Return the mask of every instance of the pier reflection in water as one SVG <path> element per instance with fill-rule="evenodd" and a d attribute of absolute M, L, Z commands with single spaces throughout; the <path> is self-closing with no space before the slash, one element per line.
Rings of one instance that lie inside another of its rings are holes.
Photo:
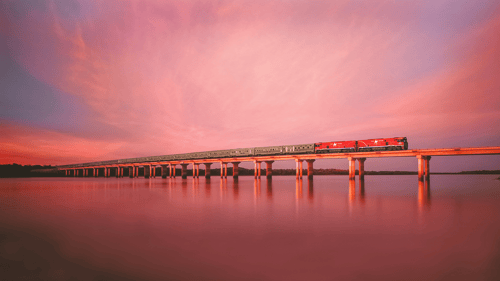
<path fill-rule="evenodd" d="M 432 176 L 432 197 L 430 181 L 417 181 L 416 176 L 373 176 L 354 181 L 342 176 L 318 176 L 311 180 L 285 176 L 262 180 L 243 176 L 236 180 L 229 178 L 116 179 L 88 178 L 41 179 L 9 179 L 0 181 L 0 213 L 1 257 L 13 267 L 20 257 L 33 253 L 32 259 L 53 260 L 50 267 L 34 262 L 48 277 L 54 269 L 63 270 L 67 276 L 108 274 L 112 277 L 149 280 L 190 279 L 231 280 L 238 279 L 287 280 L 364 279 L 368 276 L 380 279 L 446 279 L 452 271 L 454 280 L 497 279 L 500 256 L 500 186 L 493 176 Z M 59 251 L 51 253 L 36 250 L 41 237 Z M 23 255 L 16 255 L 12 249 L 24 249 Z"/>

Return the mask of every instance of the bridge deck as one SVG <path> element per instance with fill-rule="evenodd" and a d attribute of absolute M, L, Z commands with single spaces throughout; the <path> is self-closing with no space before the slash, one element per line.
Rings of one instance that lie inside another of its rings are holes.
<path fill-rule="evenodd" d="M 193 165 L 193 175 L 199 176 L 199 164 L 206 164 L 206 174 L 210 175 L 210 164 L 217 162 L 221 163 L 221 176 L 227 176 L 227 163 L 233 163 L 233 176 L 238 177 L 238 164 L 241 162 L 255 162 L 255 176 L 260 178 L 261 162 L 266 162 L 267 166 L 266 173 L 268 177 L 272 176 L 272 162 L 280 160 L 293 160 L 297 162 L 297 178 L 302 178 L 302 162 L 307 160 L 307 166 L 308 176 L 312 178 L 314 160 L 319 159 L 326 159 L 347 158 L 349 161 L 349 178 L 354 180 L 355 174 L 355 162 L 359 161 L 359 173 L 360 179 L 364 179 L 364 163 L 366 158 L 395 157 L 416 157 L 418 160 L 418 176 L 419 180 L 429 179 L 429 162 L 432 156 L 488 155 L 500 155 L 500 147 L 475 147 L 471 148 L 453 148 L 431 149 L 397 150 L 399 151 L 376 151 L 366 152 L 344 153 L 312 154 L 280 155 L 236 157 L 228 158 L 216 158 L 189 160 L 159 161 L 154 161 L 138 158 L 136 162 L 107 164 L 106 162 L 88 164 L 90 163 L 61 166 L 55 168 L 66 172 L 66 175 L 81 176 L 89 176 L 89 168 L 94 176 L 99 176 L 99 168 L 104 168 L 104 176 L 109 177 L 112 169 L 116 171 L 115 175 L 119 177 L 123 176 L 124 170 L 128 168 L 130 177 L 137 177 L 139 173 L 138 167 L 144 166 L 144 177 L 155 176 L 155 171 L 154 166 L 161 165 L 162 175 L 165 178 L 167 174 L 167 164 L 169 177 L 175 176 L 175 166 L 180 164 L 182 167 L 182 176 L 187 177 L 187 165 Z"/>
<path fill-rule="evenodd" d="M 237 162 L 271 161 L 280 160 L 294 160 L 327 159 L 350 158 L 369 158 L 392 157 L 415 157 L 420 155 L 423 156 L 449 156 L 472 155 L 500 155 L 500 147 L 473 147 L 471 148 L 455 148 L 425 149 L 402 150 L 394 151 L 376 151 L 366 152 L 344 153 L 310 154 L 282 155 L 258 156 L 223 158 L 213 158 L 189 160 L 155 161 L 143 161 L 131 163 L 124 163 L 108 165 L 102 164 L 92 165 L 87 167 L 125 166 L 133 165 L 154 164 L 160 165 L 163 164 L 204 163 L 222 162 L 226 163 Z"/>

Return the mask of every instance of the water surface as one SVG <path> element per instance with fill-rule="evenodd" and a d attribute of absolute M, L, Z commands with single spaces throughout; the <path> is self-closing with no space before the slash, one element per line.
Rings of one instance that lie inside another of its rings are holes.
<path fill-rule="evenodd" d="M 62 178 L 0 179 L 0 265 L 0 275 L 16 278 L 38 278 L 44 280 L 328 280 L 363 280 L 370 279 L 393 280 L 500 280 L 500 184 L 495 175 L 432 175 L 429 183 L 418 183 L 416 176 L 367 176 L 365 181 L 349 181 L 346 176 L 316 176 L 313 181 L 286 176 L 276 176 L 272 180 L 243 177 L 236 181 L 231 178 L 194 179 Z"/>

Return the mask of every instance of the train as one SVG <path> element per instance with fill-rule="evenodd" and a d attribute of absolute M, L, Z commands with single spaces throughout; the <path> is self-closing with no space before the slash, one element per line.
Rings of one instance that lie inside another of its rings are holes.
<path fill-rule="evenodd" d="M 146 157 L 122 159 L 69 165 L 57 166 L 61 168 L 88 167 L 93 166 L 122 164 L 147 162 L 170 161 L 193 160 L 199 159 L 224 158 L 262 156 L 284 155 L 305 154 L 340 153 L 366 152 L 371 151 L 396 150 L 408 150 L 408 143 L 406 137 L 395 137 L 391 138 L 385 138 L 361 140 L 323 142 L 306 144 L 277 146 L 232 149 L 189 153 Z"/>

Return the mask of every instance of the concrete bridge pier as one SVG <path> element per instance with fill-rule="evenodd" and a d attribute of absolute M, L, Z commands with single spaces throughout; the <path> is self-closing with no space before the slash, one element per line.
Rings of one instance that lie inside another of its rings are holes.
<path fill-rule="evenodd" d="M 255 178 L 259 178 L 260 180 L 261 174 L 261 162 L 259 161 L 254 161 L 255 165 L 254 176 Z"/>
<path fill-rule="evenodd" d="M 116 169 L 116 178 L 119 178 L 120 176 L 120 167 L 115 167 Z"/>
<path fill-rule="evenodd" d="M 221 162 L 221 178 L 227 178 L 227 163 L 225 163 Z"/>
<path fill-rule="evenodd" d="M 359 178 L 360 180 L 364 180 L 364 174 L 365 176 L 364 167 L 364 163 L 366 160 L 366 158 L 358 158 L 359 174 Z"/>
<path fill-rule="evenodd" d="M 135 168 L 133 166 L 129 166 L 128 168 L 129 172 L 129 178 L 134 178 L 135 174 L 134 176 Z"/>
<path fill-rule="evenodd" d="M 172 170 L 171 173 L 171 177 L 175 178 L 176 176 L 176 164 L 172 164 L 171 166 Z"/>
<path fill-rule="evenodd" d="M 197 176 L 197 170 L 198 164 L 194 163 L 192 164 L 193 166 L 192 170 L 193 172 L 193 178 L 196 178 Z"/>
<path fill-rule="evenodd" d="M 94 168 L 95 172 L 94 171 L 94 176 L 97 177 L 99 176 L 99 168 Z"/>
<path fill-rule="evenodd" d="M 270 179 L 271 177 L 272 179 L 272 165 L 274 161 L 265 161 L 266 165 L 266 178 Z"/>
<path fill-rule="evenodd" d="M 144 178 L 148 179 L 149 177 L 150 179 L 151 166 L 149 165 L 143 165 L 144 169 Z"/>
<path fill-rule="evenodd" d="M 239 166 L 240 162 L 232 162 L 233 168 L 233 178 L 236 179 L 239 177 Z"/>
<path fill-rule="evenodd" d="M 299 178 L 302 179 L 303 173 L 303 160 L 299 159 L 294 160 L 296 161 L 296 178 L 299 179 Z"/>
<path fill-rule="evenodd" d="M 167 178 L 167 165 L 163 165 L 159 166 L 161 167 L 161 176 L 163 179 Z"/>
<path fill-rule="evenodd" d="M 182 179 L 186 179 L 187 177 L 187 166 L 190 164 L 183 163 L 185 164 L 180 164 L 182 168 L 181 171 L 182 171 L 181 175 Z"/>
<path fill-rule="evenodd" d="M 211 169 L 210 167 L 212 163 L 204 163 L 205 167 L 205 178 L 210 178 L 211 174 Z"/>
<path fill-rule="evenodd" d="M 316 160 L 312 159 L 309 159 L 311 160 L 306 160 L 307 164 L 307 169 L 308 179 L 313 179 L 314 170 L 313 167 L 313 162 Z"/>
<path fill-rule="evenodd" d="M 425 177 L 426 181 L 429 181 L 430 177 L 430 167 L 429 167 L 431 156 L 426 156 L 425 161 L 424 159 L 425 167 Z"/>
<path fill-rule="evenodd" d="M 429 156 L 427 156 L 417 155 L 418 167 L 418 180 L 420 181 L 429 180 L 430 176 L 429 163 L 431 157 Z"/>
<path fill-rule="evenodd" d="M 348 157 L 349 165 L 349 180 L 354 180 L 355 178 L 355 165 L 356 159 L 351 157 Z"/>

